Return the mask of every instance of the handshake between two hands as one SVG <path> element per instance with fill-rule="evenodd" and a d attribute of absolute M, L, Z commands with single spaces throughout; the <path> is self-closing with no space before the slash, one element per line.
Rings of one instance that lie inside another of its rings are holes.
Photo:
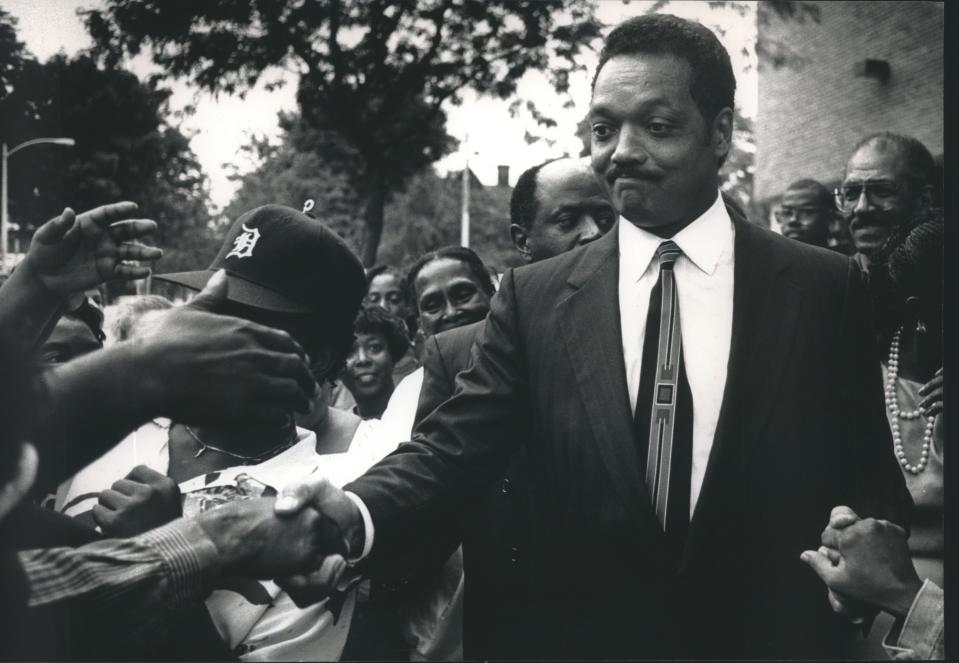
<path fill-rule="evenodd" d="M 358 508 L 343 491 L 323 478 L 309 477 L 283 489 L 278 497 L 234 501 L 200 513 L 194 520 L 215 547 L 219 571 L 228 576 L 273 580 L 286 591 L 300 608 L 315 603 L 351 586 L 361 578 L 346 560 L 358 557 L 363 545 L 364 522 Z M 124 538 L 138 535 L 182 517 L 181 494 L 176 481 L 141 464 L 99 495 L 91 516 L 106 536 Z"/>
<path fill-rule="evenodd" d="M 829 601 L 834 611 L 858 623 L 878 609 L 884 610 L 897 618 L 905 618 L 922 584 L 913 566 L 905 532 L 901 527 L 888 521 L 870 518 L 862 519 L 848 506 L 837 506 L 832 510 L 829 523 L 823 532 L 819 549 L 802 552 L 801 560 L 810 566 L 827 586 Z"/>
<path fill-rule="evenodd" d="M 276 500 L 270 498 L 234 502 L 203 513 L 197 521 L 217 547 L 223 571 L 229 574 L 273 580 L 290 595 L 297 606 L 303 607 L 327 598 L 332 592 L 345 590 L 361 578 L 346 560 L 358 558 L 363 545 L 364 523 L 358 507 L 343 491 L 323 478 L 311 478 L 302 482 L 285 487 Z"/>

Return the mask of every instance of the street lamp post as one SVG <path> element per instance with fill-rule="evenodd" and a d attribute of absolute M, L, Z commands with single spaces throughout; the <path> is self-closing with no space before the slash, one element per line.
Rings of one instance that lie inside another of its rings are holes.
<path fill-rule="evenodd" d="M 6 143 L 2 143 L 2 182 L 0 182 L 0 271 L 5 271 L 7 260 L 9 216 L 8 205 L 8 158 L 18 151 L 32 145 L 47 143 L 68 146 L 75 146 L 75 139 L 62 137 L 60 138 L 37 138 L 26 141 L 8 150 Z"/>

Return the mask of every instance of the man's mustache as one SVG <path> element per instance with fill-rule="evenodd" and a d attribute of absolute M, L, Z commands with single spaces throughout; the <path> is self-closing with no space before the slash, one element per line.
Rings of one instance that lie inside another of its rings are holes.
<path fill-rule="evenodd" d="M 626 178 L 649 181 L 658 181 L 662 177 L 661 173 L 648 171 L 630 167 L 613 167 L 608 172 L 606 177 L 609 182 L 613 182 L 617 179 Z"/>
<path fill-rule="evenodd" d="M 891 224 L 888 215 L 881 213 L 869 212 L 852 215 L 849 220 L 848 226 L 850 230 L 856 230 L 861 228 L 874 227 L 883 227 Z"/>

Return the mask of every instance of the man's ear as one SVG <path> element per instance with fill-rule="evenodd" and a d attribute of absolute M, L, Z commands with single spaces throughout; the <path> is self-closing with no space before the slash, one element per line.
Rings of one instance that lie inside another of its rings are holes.
<path fill-rule="evenodd" d="M 0 518 L 4 517 L 17 506 L 29 492 L 36 478 L 38 467 L 38 453 L 31 443 L 24 442 L 21 446 L 21 451 L 12 475 L 8 481 L 0 487 Z"/>
<path fill-rule="evenodd" d="M 528 246 L 528 235 L 527 231 L 523 226 L 516 224 L 512 224 L 510 227 L 511 238 L 516 248 L 523 257 L 526 262 L 532 262 L 531 252 Z"/>
<path fill-rule="evenodd" d="M 711 142 L 716 159 L 724 159 L 728 154 L 731 149 L 732 144 L 733 122 L 733 110 L 729 108 L 723 108 L 716 116 L 713 121 L 711 129 Z"/>
<path fill-rule="evenodd" d="M 924 211 L 932 207 L 933 201 L 933 187 L 929 183 L 924 185 L 920 186 L 916 201 L 918 210 Z"/>

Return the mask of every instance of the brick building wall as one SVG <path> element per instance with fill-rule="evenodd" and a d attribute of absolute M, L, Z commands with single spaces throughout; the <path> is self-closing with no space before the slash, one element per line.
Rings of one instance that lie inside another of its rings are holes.
<path fill-rule="evenodd" d="M 756 172 L 754 186 L 754 204 L 768 213 L 769 205 L 793 181 L 808 176 L 831 185 L 841 178 L 845 162 L 856 142 L 867 133 L 885 130 L 916 136 L 937 156 L 943 153 L 943 4 L 936 2 L 851 2 L 796 3 L 818 7 L 819 23 L 804 14 L 804 20 L 783 20 L 771 8 L 760 2 L 759 38 L 786 55 L 787 65 L 775 68 L 768 59 L 761 60 L 758 79 L 759 95 L 756 128 Z M 892 73 L 887 83 L 854 74 L 856 63 L 868 59 L 888 61 Z"/>

